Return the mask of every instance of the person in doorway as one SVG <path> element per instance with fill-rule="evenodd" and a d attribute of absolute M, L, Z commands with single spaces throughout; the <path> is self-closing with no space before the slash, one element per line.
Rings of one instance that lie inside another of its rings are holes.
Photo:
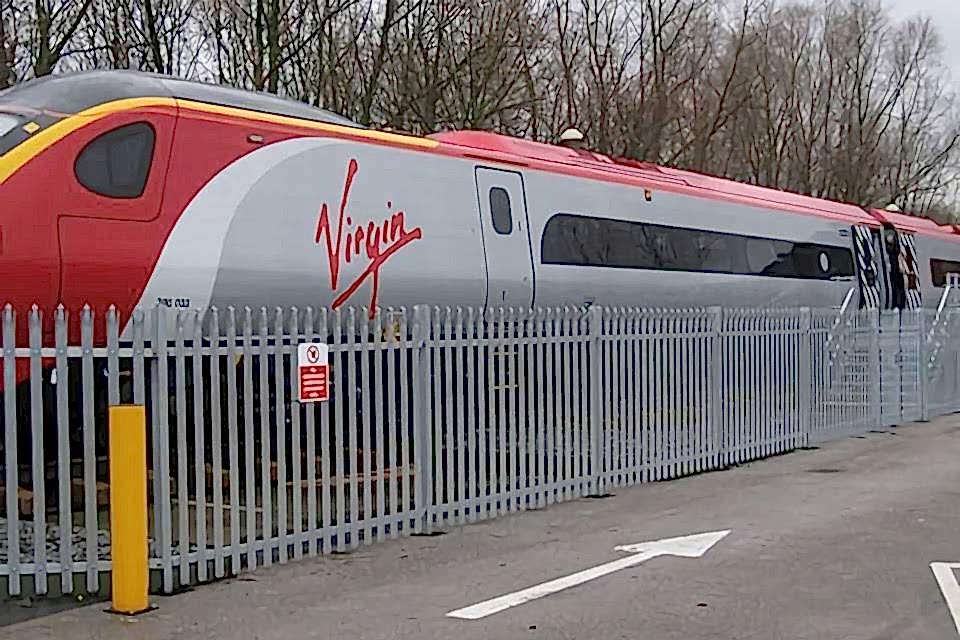
<path fill-rule="evenodd" d="M 893 229 L 885 229 L 884 236 L 890 268 L 891 302 L 894 309 L 904 309 L 906 306 L 906 294 L 904 273 L 901 268 L 900 244 L 897 232 Z"/>

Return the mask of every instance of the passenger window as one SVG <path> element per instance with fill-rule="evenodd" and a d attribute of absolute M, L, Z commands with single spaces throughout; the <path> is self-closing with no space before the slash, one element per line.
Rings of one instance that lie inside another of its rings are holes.
<path fill-rule="evenodd" d="M 789 244 L 761 238 L 746 238 L 746 255 L 748 267 L 753 274 L 765 274 L 769 271 L 775 271 L 785 254 L 789 255 Z"/>
<path fill-rule="evenodd" d="M 544 264 L 553 264 L 737 274 L 774 277 L 828 279 L 832 277 L 848 277 L 854 274 L 852 254 L 848 249 L 826 245 L 798 243 L 776 239 L 750 237 L 727 233 L 612 219 L 557 214 L 549 219 L 543 233 L 541 259 Z"/>
<path fill-rule="evenodd" d="M 140 197 L 144 191 L 151 165 L 155 140 L 154 130 L 149 124 L 141 122 L 118 128 L 100 136 L 87 145 L 76 160 L 75 171 L 78 181 L 86 188 L 93 192 L 107 197 L 128 199 Z"/>
<path fill-rule="evenodd" d="M 930 259 L 932 282 L 935 287 L 945 287 L 951 281 L 951 277 L 956 277 L 957 274 L 960 274 L 960 262 L 938 259 Z"/>
<path fill-rule="evenodd" d="M 490 209 L 494 228 L 497 233 L 503 235 L 509 235 L 512 231 L 512 215 L 510 199 L 508 192 L 504 189 L 500 187 L 494 187 L 490 189 L 489 198 Z"/>

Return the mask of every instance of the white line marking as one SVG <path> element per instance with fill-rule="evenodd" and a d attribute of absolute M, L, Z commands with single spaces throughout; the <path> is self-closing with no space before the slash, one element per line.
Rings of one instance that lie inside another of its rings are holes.
<path fill-rule="evenodd" d="M 960 587 L 954 570 L 960 568 L 960 563 L 953 563 L 933 562 L 930 566 L 937 581 L 948 608 L 954 621 L 958 634 L 960 634 Z"/>
<path fill-rule="evenodd" d="M 629 567 L 635 566 L 652 558 L 665 555 L 695 558 L 703 556 L 710 548 L 731 532 L 727 530 L 648 542 L 633 545 L 617 546 L 615 550 L 629 552 L 633 555 L 496 598 L 447 613 L 447 617 L 469 620 L 477 620 L 505 610 L 587 582 Z"/>

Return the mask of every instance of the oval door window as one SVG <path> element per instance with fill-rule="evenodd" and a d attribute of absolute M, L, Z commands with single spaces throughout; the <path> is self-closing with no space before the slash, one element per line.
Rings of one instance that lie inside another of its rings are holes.
<path fill-rule="evenodd" d="M 504 189 L 500 187 L 494 187 L 490 189 L 489 196 L 490 211 L 494 228 L 497 233 L 503 235 L 509 235 L 512 231 L 512 215 L 510 198 L 508 192 Z"/>

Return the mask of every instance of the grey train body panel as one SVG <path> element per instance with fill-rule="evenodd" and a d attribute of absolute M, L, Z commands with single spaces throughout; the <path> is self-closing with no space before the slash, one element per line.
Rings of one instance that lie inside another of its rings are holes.
<path fill-rule="evenodd" d="M 338 295 L 363 275 L 370 262 L 366 250 L 370 222 L 381 235 L 384 221 L 403 211 L 405 231 L 420 230 L 421 236 L 396 252 L 379 268 L 376 303 L 385 308 L 416 304 L 463 306 L 483 305 L 486 297 L 486 273 L 472 163 L 376 146 L 308 139 L 303 150 L 275 165 L 254 184 L 240 204 L 227 231 L 210 304 L 220 307 L 247 305 L 252 298 L 266 308 L 297 306 L 332 306 Z M 373 274 L 367 276 L 349 302 L 368 307 L 373 301 Z M 326 204 L 330 231 L 317 241 L 319 215 Z M 350 161 L 357 163 L 341 220 L 340 214 Z M 336 266 L 332 268 L 327 239 L 331 237 Z M 358 228 L 364 231 L 357 253 Z M 332 283 L 331 270 L 337 270 L 336 286 Z M 335 251 L 339 234 L 340 251 Z"/>
<path fill-rule="evenodd" d="M 644 189 L 540 172 L 525 172 L 531 215 L 534 261 L 537 266 L 537 304 L 546 306 L 595 304 L 615 306 L 674 306 L 678 307 L 729 306 L 799 306 L 832 307 L 840 304 L 849 290 L 857 285 L 855 276 L 831 281 L 814 281 L 797 279 L 712 273 L 590 267 L 542 264 L 540 252 L 544 227 L 549 218 L 560 213 L 623 219 L 737 234 L 754 235 L 799 242 L 814 242 L 850 248 L 849 227 L 834 221 L 664 192 L 655 192 L 650 202 L 645 201 Z"/>
<path fill-rule="evenodd" d="M 139 303 L 150 307 L 157 298 L 185 300 L 192 307 L 329 307 L 352 306 L 407 307 L 419 304 L 444 307 L 545 307 L 597 305 L 624 307 L 743 307 L 774 306 L 836 308 L 854 291 L 854 307 L 863 306 L 863 287 L 856 273 L 827 279 L 543 263 L 543 234 L 550 219 L 559 214 L 637 222 L 843 248 L 855 263 L 853 227 L 843 221 L 658 190 L 648 198 L 643 188 L 545 171 L 367 143 L 317 137 L 279 141 L 244 156 L 219 173 L 194 197 L 175 226 Z M 932 283 L 930 256 L 960 260 L 960 245 L 921 234 L 914 236 L 922 306 L 935 307 L 943 290 Z M 495 222 L 492 207 L 509 208 L 510 220 Z M 886 284 L 878 294 L 881 309 L 891 306 Z M 877 268 L 889 269 L 884 255 Z"/>
<path fill-rule="evenodd" d="M 944 289 L 943 287 L 934 286 L 931 268 L 931 259 L 940 259 L 954 261 L 960 261 L 960 244 L 925 235 L 918 234 L 913 237 L 916 247 L 919 279 L 921 288 L 922 306 L 936 308 Z"/>

